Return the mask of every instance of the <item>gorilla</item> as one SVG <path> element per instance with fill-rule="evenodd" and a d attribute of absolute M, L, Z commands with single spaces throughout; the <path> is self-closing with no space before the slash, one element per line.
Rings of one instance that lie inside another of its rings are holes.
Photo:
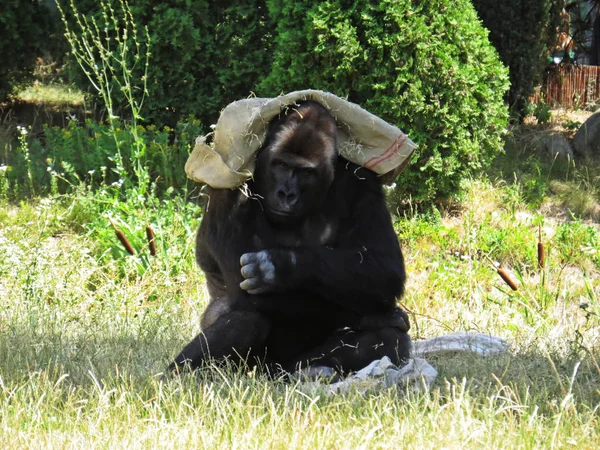
<path fill-rule="evenodd" d="M 395 305 L 404 290 L 405 276 L 403 256 L 386 207 L 380 180 L 376 174 L 344 159 L 337 153 L 337 130 L 334 117 L 316 101 L 303 101 L 287 107 L 270 123 L 265 141 L 257 155 L 255 174 L 244 189 L 208 189 L 207 208 L 197 235 L 196 258 L 206 277 L 211 300 L 201 320 L 202 332 L 185 347 L 168 368 L 177 372 L 185 366 L 195 370 L 206 362 L 229 360 L 239 364 L 254 359 L 271 373 L 294 372 L 308 367 L 329 369 L 340 375 L 355 371 L 386 355 L 398 365 L 409 357 L 410 345 L 408 315 Z"/>

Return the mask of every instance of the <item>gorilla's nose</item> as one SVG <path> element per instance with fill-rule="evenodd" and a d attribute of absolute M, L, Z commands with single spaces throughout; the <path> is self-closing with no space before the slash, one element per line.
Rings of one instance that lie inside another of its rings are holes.
<path fill-rule="evenodd" d="M 295 192 L 291 191 L 282 190 L 278 190 L 277 194 L 277 198 L 281 206 L 286 209 L 292 209 L 297 202 L 298 198 L 297 194 Z"/>

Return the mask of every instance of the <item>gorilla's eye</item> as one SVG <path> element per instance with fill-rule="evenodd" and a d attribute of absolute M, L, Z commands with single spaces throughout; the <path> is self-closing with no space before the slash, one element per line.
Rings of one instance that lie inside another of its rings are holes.
<path fill-rule="evenodd" d="M 300 175 L 301 176 L 306 178 L 312 176 L 316 174 L 316 169 L 308 167 L 304 167 L 306 168 L 300 168 L 298 171 Z"/>

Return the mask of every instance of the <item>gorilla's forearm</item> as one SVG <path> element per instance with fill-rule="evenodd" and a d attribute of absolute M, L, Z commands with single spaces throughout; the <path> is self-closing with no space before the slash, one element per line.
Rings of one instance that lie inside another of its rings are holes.
<path fill-rule="evenodd" d="M 321 247 L 317 248 L 303 249 L 296 251 L 296 265 L 290 273 L 290 285 L 305 288 L 325 296 L 332 301 L 360 313 L 369 313 L 390 310 L 395 304 L 396 299 L 403 294 L 405 276 L 403 263 L 400 254 L 395 255 L 362 247 L 354 249 L 333 249 Z"/>
<path fill-rule="evenodd" d="M 401 253 L 370 250 L 365 247 L 354 249 L 332 249 L 324 247 L 298 249 L 271 249 L 253 253 L 244 254 L 240 259 L 241 273 L 244 279 L 240 285 L 241 289 L 255 295 L 300 290 L 313 292 L 336 304 L 360 313 L 373 313 L 391 310 L 395 303 L 395 299 L 403 294 L 405 275 Z"/>

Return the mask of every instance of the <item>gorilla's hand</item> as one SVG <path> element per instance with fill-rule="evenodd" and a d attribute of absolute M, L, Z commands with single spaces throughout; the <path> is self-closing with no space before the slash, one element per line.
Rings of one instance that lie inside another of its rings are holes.
<path fill-rule="evenodd" d="M 295 264 L 295 253 L 290 250 L 271 249 L 258 252 L 248 253 L 243 254 L 240 259 L 241 269 L 241 273 L 244 279 L 240 284 L 240 288 L 250 294 L 261 294 L 281 291 L 286 285 L 285 279 L 289 277 L 290 272 Z"/>

